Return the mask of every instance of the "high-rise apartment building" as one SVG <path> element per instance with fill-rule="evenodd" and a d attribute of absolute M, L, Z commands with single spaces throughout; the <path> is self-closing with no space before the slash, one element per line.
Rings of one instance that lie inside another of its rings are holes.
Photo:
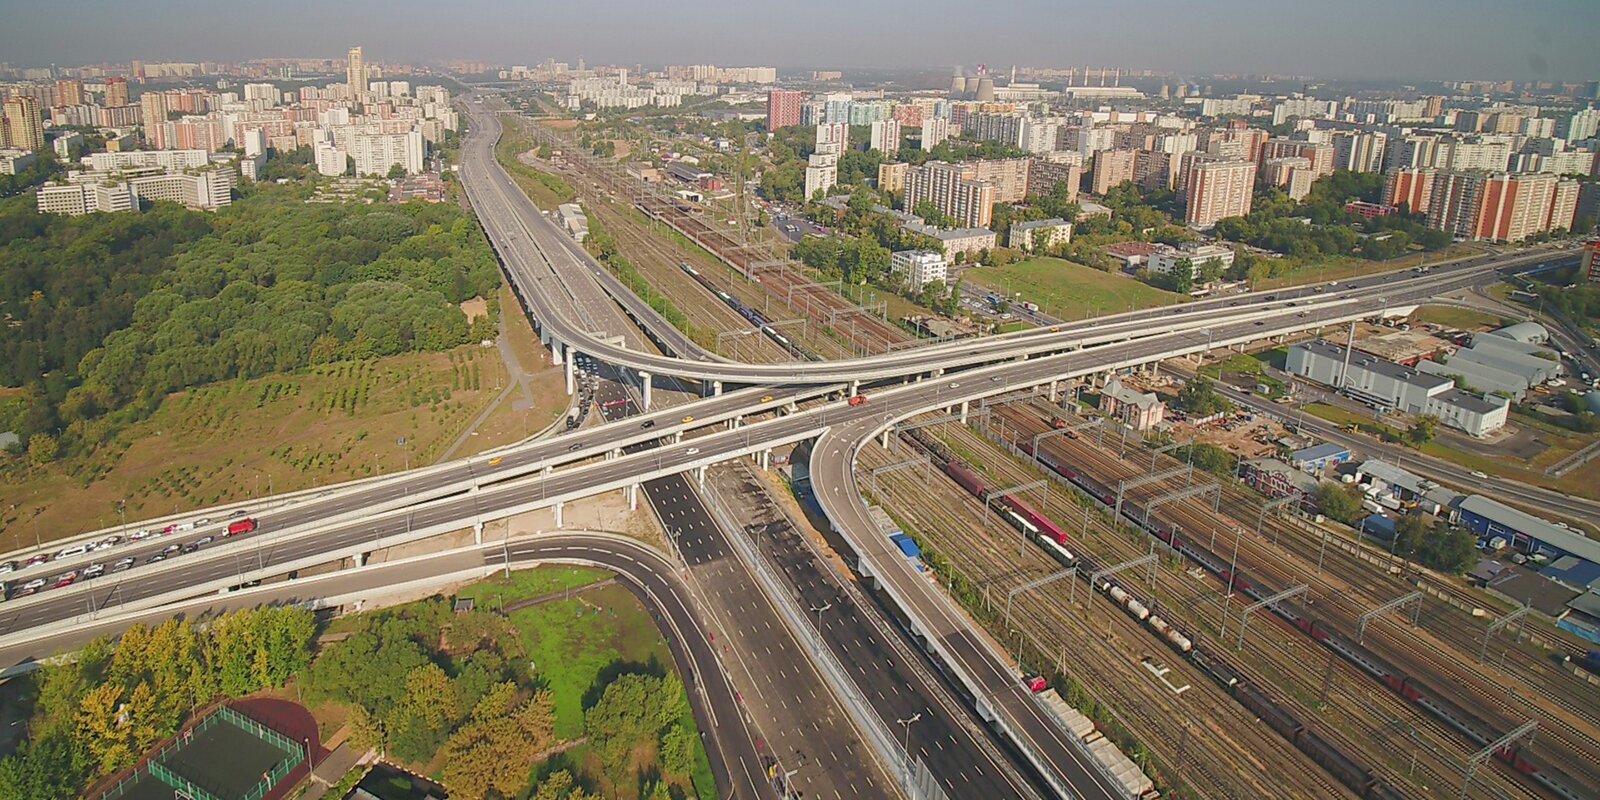
<path fill-rule="evenodd" d="M 349 48 L 347 56 L 347 83 L 352 94 L 357 96 L 367 93 L 369 88 L 368 77 L 361 46 Z"/>
<path fill-rule="evenodd" d="M 906 177 L 910 169 L 910 164 L 903 162 L 887 162 L 879 165 L 878 172 L 877 187 L 880 191 L 898 193 L 904 190 Z"/>
<path fill-rule="evenodd" d="M 1011 159 L 988 159 L 973 161 L 966 164 L 974 174 L 972 179 L 993 184 L 995 192 L 993 202 L 1000 203 L 1020 203 L 1026 198 L 1029 172 L 1029 159 L 1013 158 Z"/>
<path fill-rule="evenodd" d="M 1222 218 L 1247 215 L 1250 211 L 1256 168 L 1255 161 L 1229 158 L 1194 152 L 1184 154 L 1181 169 L 1185 203 L 1185 220 L 1188 225 L 1199 228 L 1209 228 Z"/>
<path fill-rule="evenodd" d="M 129 104 L 129 97 L 126 78 L 110 77 L 104 80 L 105 91 L 104 96 L 104 105 L 108 107 L 121 107 Z"/>
<path fill-rule="evenodd" d="M 922 128 L 921 150 L 931 150 L 950 137 L 951 124 L 949 118 L 939 117 L 932 117 L 924 120 Z"/>
<path fill-rule="evenodd" d="M 75 79 L 62 79 L 55 82 L 55 106 L 76 106 L 84 104 L 83 81 Z"/>
<path fill-rule="evenodd" d="M 1133 150 L 1106 150 L 1095 155 L 1093 166 L 1091 192 L 1096 195 L 1103 195 L 1111 188 L 1133 180 L 1135 176 L 1135 169 L 1138 153 Z"/>
<path fill-rule="evenodd" d="M 421 130 L 414 129 L 407 133 L 357 135 L 351 139 L 350 152 L 358 176 L 373 175 L 384 176 L 397 164 L 409 175 L 423 172 L 425 147 Z"/>
<path fill-rule="evenodd" d="M 1382 204 L 1389 206 L 1405 205 L 1410 213 L 1427 214 L 1431 207 L 1433 181 L 1435 170 L 1428 168 L 1410 168 L 1395 170 L 1386 175 L 1382 197 Z"/>
<path fill-rule="evenodd" d="M 1430 226 L 1466 239 L 1516 242 L 1553 229 L 1570 229 L 1576 209 L 1577 187 L 1551 174 L 1526 174 L 1446 171 L 1434 175 L 1431 205 L 1428 216 Z"/>
<path fill-rule="evenodd" d="M 775 131 L 780 129 L 799 125 L 801 121 L 801 109 L 805 96 L 804 92 L 785 90 L 773 90 L 768 93 L 766 123 L 768 131 Z"/>
<path fill-rule="evenodd" d="M 1028 166 L 1026 194 L 1040 196 L 1051 194 L 1058 185 L 1064 184 L 1068 186 L 1067 202 L 1076 202 L 1081 182 L 1081 165 L 1076 162 L 1062 161 L 1062 162 L 1031 159 Z"/>
<path fill-rule="evenodd" d="M 43 121 L 39 101 L 32 97 L 18 95 L 6 100 L 4 106 L 4 146 L 33 152 L 44 149 Z"/>
<path fill-rule="evenodd" d="M 992 207 L 997 198 L 994 184 L 977 179 L 977 171 L 972 165 L 937 162 L 927 163 L 909 172 L 906 179 L 905 208 L 915 213 L 915 208 L 924 201 L 929 202 L 943 214 L 954 219 L 958 226 L 972 228 L 988 227 L 992 218 Z"/>
<path fill-rule="evenodd" d="M 146 92 L 140 96 L 141 120 L 145 141 L 151 146 L 157 149 L 165 149 L 167 145 L 166 126 L 168 111 L 166 102 L 167 96 L 159 92 Z"/>
<path fill-rule="evenodd" d="M 1580 275 L 1586 275 L 1589 282 L 1600 284 L 1600 240 L 1591 240 L 1583 245 L 1582 252 L 1582 261 Z"/>
<path fill-rule="evenodd" d="M 901 123 L 893 119 L 886 119 L 873 122 L 870 127 L 870 148 L 882 152 L 891 157 L 898 152 L 901 140 Z"/>
<path fill-rule="evenodd" d="M 1333 170 L 1357 172 L 1379 172 L 1382 168 L 1387 135 L 1381 132 L 1339 131 L 1333 134 Z"/>
<path fill-rule="evenodd" d="M 820 191 L 825 193 L 836 184 L 838 153 L 819 151 L 809 155 L 808 164 L 805 171 L 804 184 L 805 199 L 810 200 Z"/>
<path fill-rule="evenodd" d="M 815 152 L 823 154 L 840 155 L 849 147 L 849 125 L 845 122 L 831 122 L 819 124 L 816 129 L 815 146 Z"/>
<path fill-rule="evenodd" d="M 1334 166 L 1334 145 L 1291 139 L 1270 139 L 1262 143 L 1258 153 L 1258 163 L 1263 164 L 1270 160 L 1288 158 L 1303 158 L 1307 160 L 1313 173 L 1319 177 L 1332 174 Z"/>

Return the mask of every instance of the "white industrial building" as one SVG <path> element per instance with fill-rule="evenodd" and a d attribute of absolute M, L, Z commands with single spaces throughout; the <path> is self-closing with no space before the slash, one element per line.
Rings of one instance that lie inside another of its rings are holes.
<path fill-rule="evenodd" d="M 1561 374 L 1562 368 L 1553 351 L 1539 346 L 1492 334 L 1474 335 L 1471 347 L 1459 349 L 1450 362 L 1468 361 L 1514 374 L 1527 381 L 1530 386 L 1552 380 Z"/>
<path fill-rule="evenodd" d="M 574 239 L 580 243 L 585 240 L 589 232 L 588 219 L 581 206 L 577 202 L 558 205 L 558 214 L 561 224 Z"/>
<path fill-rule="evenodd" d="M 1224 270 L 1233 264 L 1235 257 L 1234 251 L 1228 247 L 1211 244 L 1192 244 L 1181 247 L 1161 246 L 1147 257 L 1146 264 L 1150 271 L 1159 274 L 1173 273 L 1180 263 L 1186 259 L 1190 262 L 1191 279 L 1196 279 L 1205 265 L 1216 264 L 1218 269 Z"/>
<path fill-rule="evenodd" d="M 1478 396 L 1458 389 L 1450 378 L 1434 375 L 1319 340 L 1291 346 L 1288 351 L 1286 372 L 1333 387 L 1365 403 L 1410 414 L 1435 416 L 1445 425 L 1481 437 L 1500 430 L 1506 423 L 1510 402 L 1507 398 Z"/>

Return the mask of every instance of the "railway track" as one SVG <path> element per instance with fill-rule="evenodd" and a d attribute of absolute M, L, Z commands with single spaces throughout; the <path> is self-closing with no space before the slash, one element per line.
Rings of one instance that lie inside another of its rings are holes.
<path fill-rule="evenodd" d="M 814 281 L 804 269 L 770 247 L 754 246 L 739 241 L 717 226 L 707 222 L 697 205 L 680 198 L 668 199 L 639 191 L 639 186 L 609 171 L 593 169 L 588 157 L 578 157 L 568 161 L 584 182 L 605 187 L 617 197 L 625 197 L 645 214 L 666 224 L 734 268 L 752 282 L 757 282 L 796 313 L 811 319 L 830 330 L 846 344 L 850 355 L 868 355 L 886 352 L 916 341 L 916 337 L 892 322 L 873 315 L 840 294 Z"/>
<path fill-rule="evenodd" d="M 1012 628 L 1039 634 L 1029 640 L 1052 664 L 1059 658 L 1081 685 L 1091 688 L 1095 701 L 1116 710 L 1120 720 L 1166 764 L 1176 764 L 1195 794 L 1205 797 L 1284 796 L 1285 783 L 1273 770 L 1286 759 L 1303 758 L 1282 740 L 1254 725 L 1252 718 L 1190 667 L 1173 665 L 1147 631 L 1099 595 L 1089 616 L 1064 605 L 1066 586 L 1058 584 L 1018 598 L 1012 608 Z M 955 564 L 971 580 L 985 588 L 998 616 L 1004 593 L 1028 581 L 1061 569 L 992 512 L 985 527 L 981 507 L 966 494 L 957 494 L 942 475 L 891 473 L 878 482 L 883 499 Z M 1351 796 L 1315 766 L 1306 762 L 1305 775 L 1290 782 L 1292 796 L 1315 797 Z M 1173 680 L 1192 688 L 1179 698 L 1145 671 L 1144 658 L 1157 658 L 1174 669 Z M 864 456 L 863 467 L 893 460 L 897 454 L 877 452 Z M 1080 585 L 1075 592 L 1085 598 L 1092 593 Z M 1178 720 L 1194 719 L 1194 725 L 1179 726 Z M 1197 714 L 1194 707 L 1204 705 L 1205 713 Z M 996 639 L 1016 636 L 1004 631 Z"/>
<path fill-rule="evenodd" d="M 1437 740 L 1432 745 L 1436 751 L 1443 751 L 1453 739 L 1447 730 L 1431 724 L 1427 718 L 1385 692 L 1366 702 L 1364 698 L 1334 696 L 1317 708 L 1299 698 L 1316 695 L 1317 687 L 1302 684 L 1308 663 L 1323 663 L 1318 654 L 1309 651 L 1304 637 L 1279 625 L 1257 623 L 1247 641 L 1250 649 L 1233 664 L 1248 663 L 1256 666 L 1242 670 L 1260 685 L 1278 687 L 1279 703 L 1297 711 L 1302 719 L 1340 720 L 1342 728 L 1325 725 L 1318 730 L 1352 753 L 1363 754 L 1370 764 L 1383 764 L 1391 786 L 1402 787 L 1417 783 L 1415 775 L 1420 770 L 1424 779 L 1420 785 L 1441 786 L 1459 784 L 1457 760 L 1429 756 L 1409 763 L 1395 761 L 1393 749 L 1383 747 L 1393 720 L 1416 716 Z M 1196 637 L 1211 635 L 1222 605 L 1197 606 L 1193 575 L 1187 572 L 1161 572 L 1153 596 L 1177 599 L 1159 604 L 1162 614 L 1175 616 Z M 1088 546 L 1081 539 L 1076 547 L 1083 548 L 1105 543 L 1109 561 L 1120 561 L 1147 553 L 1148 538 L 1124 528 L 1113 529 L 1100 518 L 1095 521 L 1104 526 L 1103 534 Z M 1340 663 L 1334 664 L 1343 685 L 1365 685 L 1364 678 Z M 951 437 L 972 439 L 977 434 L 950 426 Z M 1005 461 L 1007 455 L 991 449 L 989 465 Z M 1473 795 L 1500 798 L 1511 796 L 1486 789 Z M 1036 479 L 1031 466 L 1022 473 Z M 1354 725 L 1354 732 L 1342 729 Z"/>
<path fill-rule="evenodd" d="M 1353 716 L 1358 733 L 1380 731 L 1393 720 L 1413 720 L 1407 726 L 1427 733 L 1434 741 L 1433 748 L 1455 763 L 1439 762 L 1438 774 L 1460 774 L 1459 760 L 1464 755 L 1460 738 L 1394 695 L 1382 692 L 1371 697 L 1383 719 L 1370 720 L 1371 712 L 1365 709 L 1332 707 L 1317 709 L 1317 716 L 1332 721 Z M 1308 687 L 1294 683 L 1294 677 L 1304 672 L 1304 664 L 1325 661 L 1322 652 L 1313 657 L 1300 650 L 1308 641 L 1285 628 L 1258 620 L 1246 642 L 1253 645 L 1261 636 L 1285 636 L 1288 657 L 1285 669 L 1275 671 L 1278 679 L 1273 682 L 1293 693 L 1305 694 Z M 1064 455 L 1090 472 L 1110 478 L 1109 482 L 1143 471 L 1091 447 L 1085 441 L 1065 442 L 1056 438 L 1050 442 L 1051 452 L 1059 456 L 1069 444 L 1071 450 Z M 1486 772 L 1480 772 L 1473 791 L 1497 792 L 1486 796 L 1528 796 L 1526 787 L 1509 781 L 1509 775 L 1495 774 L 1493 787 L 1485 782 Z M 1256 557 L 1241 537 L 1240 568 L 1256 577 L 1271 575 L 1285 579 L 1280 585 L 1292 585 L 1293 581 L 1269 569 L 1257 569 L 1252 559 Z M 1046 429 L 1044 421 L 1022 414 L 1010 420 L 1010 433 L 1027 437 Z M 1341 681 L 1354 685 L 1372 685 L 1369 678 L 1340 663 L 1335 665 L 1336 675 Z M 1186 535 L 1201 542 L 1206 541 L 1205 529 L 1196 520 L 1178 515 Z M 1368 750 L 1378 760 L 1392 764 L 1390 752 Z M 1268 563 L 1282 562 L 1280 554 Z M 1316 695 L 1316 687 L 1309 687 L 1312 695 Z M 1174 504 L 1174 510 L 1186 504 Z M 1263 650 L 1262 656 L 1273 655 Z M 1230 524 L 1227 535 L 1233 534 Z"/>

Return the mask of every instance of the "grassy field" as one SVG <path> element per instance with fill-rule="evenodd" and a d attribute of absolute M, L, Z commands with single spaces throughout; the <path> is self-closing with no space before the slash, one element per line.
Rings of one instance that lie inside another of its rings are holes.
<path fill-rule="evenodd" d="M 1502 326 L 1502 318 L 1498 315 L 1466 308 L 1443 306 L 1425 306 L 1418 309 L 1410 318 L 1415 322 L 1431 323 L 1468 331 Z"/>
<path fill-rule="evenodd" d="M 504 133 L 496 148 L 496 158 L 539 208 L 553 211 L 559 204 L 572 201 L 577 193 L 561 177 L 538 170 L 520 160 L 519 156 L 537 148 L 531 134 L 526 131 L 525 122 L 516 117 L 506 116 L 502 117 L 505 126 Z"/>
<path fill-rule="evenodd" d="M 1022 293 L 1022 299 L 1038 302 L 1044 312 L 1062 319 L 1077 319 L 1176 303 L 1181 299 L 1179 295 L 1161 290 L 1125 276 L 1109 273 L 1056 258 L 1033 258 L 1000 267 L 978 267 L 967 271 L 963 277 L 1003 293 Z"/>
<path fill-rule="evenodd" d="M 0 491 L 0 550 L 10 550 L 120 523 L 119 500 L 129 521 L 275 492 L 293 491 L 429 463 L 438 458 L 497 395 L 507 378 L 496 349 L 467 345 L 445 353 L 413 354 L 361 362 L 340 362 L 251 380 L 220 383 L 170 395 L 154 415 L 122 431 L 88 463 L 71 472 L 59 465 L 9 476 Z M 488 424 L 470 443 L 479 450 L 521 439 L 526 429 L 540 430 L 565 409 L 560 370 L 536 361 L 523 366 L 535 372 L 535 407 L 506 415 L 499 426 Z"/>
<path fill-rule="evenodd" d="M 1257 291 L 1313 282 L 1344 280 L 1377 273 L 1408 269 L 1424 264 L 1431 264 L 1478 255 L 1484 252 L 1478 248 L 1463 244 L 1456 244 L 1434 253 L 1418 253 L 1386 261 L 1375 261 L 1353 258 L 1340 258 L 1322 262 L 1300 265 L 1280 275 L 1263 280 L 1253 287 Z"/>
<path fill-rule="evenodd" d="M 512 611 L 509 618 L 521 634 L 536 676 L 552 693 L 555 703 L 557 735 L 568 739 L 582 736 L 584 710 L 598 698 L 599 690 L 615 675 L 627 672 L 644 672 L 660 675 L 676 669 L 662 632 L 658 630 L 646 610 L 626 588 L 616 584 L 577 591 L 611 576 L 603 570 L 554 566 L 514 571 L 509 579 L 496 577 L 462 589 L 456 596 L 474 598 L 481 607 L 495 608 L 572 588 L 572 596 Z M 693 782 L 701 798 L 717 796 L 704 748 L 698 748 Z M 598 776 L 599 762 L 586 747 L 579 747 L 562 756 L 574 769 Z M 695 729 L 692 713 L 686 710 L 684 724 Z"/>

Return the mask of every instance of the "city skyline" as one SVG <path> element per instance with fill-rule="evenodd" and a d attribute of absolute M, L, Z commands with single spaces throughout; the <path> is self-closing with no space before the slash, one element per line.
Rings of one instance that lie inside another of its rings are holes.
<path fill-rule="evenodd" d="M 261 57 L 336 56 L 360 41 L 373 61 L 433 61 L 467 59 L 519 64 L 548 57 L 597 63 L 766 63 L 788 68 L 948 69 L 951 64 L 1078 66 L 1086 63 L 1198 75 L 1237 73 L 1354 78 L 1584 81 L 1600 78 L 1600 52 L 1588 44 L 1600 33 L 1600 21 L 1581 0 L 1537 0 L 1532 3 L 1464 9 L 1445 0 L 1278 5 L 1226 0 L 1201 16 L 1174 0 L 1152 0 L 1133 5 L 1061 9 L 1039 0 L 1023 0 L 975 25 L 970 6 L 932 0 L 918 14 L 821 0 L 801 14 L 768 3 L 718 10 L 716 38 L 702 36 L 709 23 L 684 9 L 628 0 L 603 6 L 516 7 L 490 0 L 469 0 L 449 6 L 449 16 L 416 1 L 380 5 L 365 1 L 331 7 L 290 0 L 237 26 L 241 9 L 225 6 L 190 7 L 159 0 L 137 15 L 99 0 L 72 6 L 16 9 L 0 40 L 0 50 L 13 65 L 38 65 L 153 60 L 230 61 Z M 1014 25 L 1021 18 L 1046 24 Z"/>

